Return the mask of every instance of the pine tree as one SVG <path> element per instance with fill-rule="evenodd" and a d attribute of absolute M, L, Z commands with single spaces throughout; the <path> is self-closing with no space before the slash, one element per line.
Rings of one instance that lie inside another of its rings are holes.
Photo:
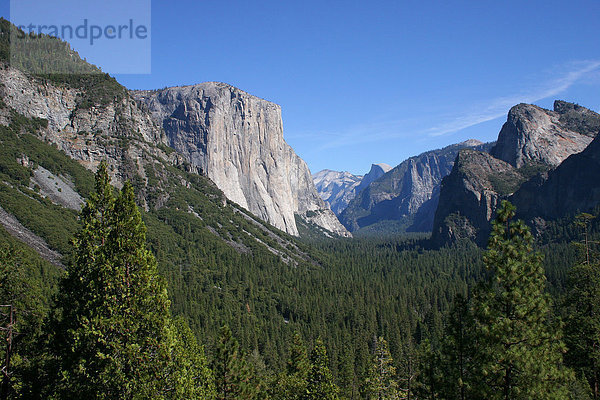
<path fill-rule="evenodd" d="M 475 331 L 476 349 L 474 362 L 481 369 L 474 382 L 475 398 L 496 399 L 566 399 L 566 385 L 569 375 L 561 364 L 564 347 L 557 328 L 549 326 L 550 301 L 545 292 L 545 278 L 541 263 L 541 256 L 532 250 L 533 237 L 523 221 L 511 221 L 515 214 L 515 207 L 503 200 L 493 227 L 484 261 L 489 273 L 489 278 L 474 299 Z"/>
<path fill-rule="evenodd" d="M 450 312 L 442 344 L 442 352 L 441 367 L 443 371 L 441 392 L 442 398 L 449 399 L 466 400 L 473 397 L 469 384 L 477 367 L 473 365 L 473 331 L 474 323 L 472 314 L 469 303 L 465 297 L 458 295 L 454 300 L 453 306 Z"/>
<path fill-rule="evenodd" d="M 55 391 L 60 398 L 108 399 L 121 398 L 141 399 L 150 398 L 156 399 L 169 398 L 174 395 L 170 380 L 183 378 L 171 361 L 178 348 L 170 315 L 168 297 L 164 282 L 158 275 L 156 261 L 145 245 L 145 227 L 135 203 L 132 186 L 127 182 L 118 196 L 114 196 L 106 166 L 102 162 L 96 176 L 96 189 L 85 205 L 81 213 L 82 228 L 75 237 L 73 262 L 68 266 L 66 277 L 61 281 L 58 300 L 58 317 L 54 324 L 55 332 L 52 348 L 58 361 L 59 376 Z"/>
<path fill-rule="evenodd" d="M 367 381 L 367 389 L 368 399 L 379 400 L 395 400 L 399 398 L 398 384 L 396 374 L 396 369 L 393 364 L 393 359 L 390 353 L 387 343 L 383 337 L 380 337 L 375 340 L 373 362 L 370 371 L 369 377 Z"/>
<path fill-rule="evenodd" d="M 311 356 L 311 368 L 308 377 L 308 382 L 305 396 L 302 398 L 305 400 L 337 400 L 339 389 L 333 381 L 333 377 L 328 364 L 329 363 L 326 348 L 321 339 L 317 339 Z"/>
<path fill-rule="evenodd" d="M 569 271 L 569 283 L 565 307 L 567 314 L 565 328 L 565 339 L 568 349 L 565 359 L 568 364 L 585 377 L 591 389 L 592 395 L 595 400 L 600 397 L 600 266 L 600 260 L 594 248 L 595 243 L 590 238 L 588 234 L 588 226 L 593 217 L 589 214 L 581 214 L 577 216 L 576 224 L 584 230 L 584 236 L 583 241 L 580 245 L 582 256 L 582 261 Z"/>
<path fill-rule="evenodd" d="M 417 350 L 415 347 L 412 336 L 408 336 L 402 347 L 398 372 L 400 385 L 399 385 L 400 399 L 404 399 L 408 400 L 417 398 L 414 395 L 417 384 L 416 383 L 416 379 L 418 375 L 418 359 Z"/>
<path fill-rule="evenodd" d="M 220 334 L 212 364 L 212 368 L 214 375 L 217 395 L 217 399 L 221 400 L 238 399 L 253 399 L 256 393 L 252 384 L 252 379 L 247 365 L 241 354 L 238 341 L 234 338 L 230 328 L 226 325 L 221 328 Z"/>
<path fill-rule="evenodd" d="M 439 370 L 440 360 L 440 355 L 437 350 L 433 348 L 429 340 L 430 339 L 425 339 L 420 345 L 417 352 L 417 377 L 414 391 L 417 399 L 426 399 L 430 400 L 437 399 L 441 386 L 441 379 L 440 375 L 443 373 Z"/>
<path fill-rule="evenodd" d="M 302 338 L 299 332 L 295 332 L 293 336 L 291 345 L 289 359 L 286 366 L 286 371 L 279 374 L 274 392 L 274 398 L 279 399 L 284 399 L 288 400 L 301 399 L 306 392 L 308 375 L 311 367 L 306 348 Z"/>
<path fill-rule="evenodd" d="M 199 399 L 206 400 L 215 399 L 216 394 L 213 375 L 208 365 L 204 352 L 204 348 L 200 346 L 185 320 L 179 318 L 174 321 L 174 331 L 176 343 L 175 349 L 173 353 L 173 366 L 169 381 L 171 397 L 177 399 Z"/>

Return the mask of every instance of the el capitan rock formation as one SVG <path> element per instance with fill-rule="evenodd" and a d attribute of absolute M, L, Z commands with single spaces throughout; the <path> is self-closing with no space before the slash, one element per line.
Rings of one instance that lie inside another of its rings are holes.
<path fill-rule="evenodd" d="M 153 91 L 133 91 L 133 95 L 151 112 L 155 121 L 163 126 L 170 145 L 216 184 L 228 198 L 276 227 L 297 236 L 296 215 L 337 235 L 350 236 L 346 230 L 319 196 L 314 186 L 310 172 L 306 164 L 284 140 L 280 106 L 259 98 L 224 83 L 208 82 L 192 86 L 176 87 Z"/>

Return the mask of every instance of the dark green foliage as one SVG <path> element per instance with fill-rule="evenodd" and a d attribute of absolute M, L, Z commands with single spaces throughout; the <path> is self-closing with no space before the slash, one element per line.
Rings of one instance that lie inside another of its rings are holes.
<path fill-rule="evenodd" d="M 306 348 L 301 335 L 297 331 L 293 336 L 292 342 L 290 346 L 289 355 L 285 371 L 279 374 L 275 383 L 272 398 L 284 400 L 297 400 L 302 399 L 306 392 L 307 388 L 307 380 L 311 367 Z"/>
<path fill-rule="evenodd" d="M 211 366 L 214 374 L 217 399 L 221 400 L 238 399 L 254 399 L 257 393 L 257 388 L 253 386 L 253 381 L 248 367 L 240 351 L 239 345 L 228 326 L 223 326 L 220 335 Z"/>
<path fill-rule="evenodd" d="M 301 398 L 304 400 L 334 400 L 338 399 L 338 395 L 339 389 L 333 380 L 333 377 L 329 367 L 329 360 L 327 354 L 326 348 L 321 339 L 317 339 L 311 356 L 311 368 L 308 375 L 307 386 L 305 395 Z"/>
<path fill-rule="evenodd" d="M 566 316 L 565 335 L 565 341 L 567 345 L 568 351 L 565 357 L 567 363 L 587 380 L 593 398 L 598 399 L 600 395 L 600 316 L 598 312 L 600 308 L 600 258 L 597 248 L 599 243 L 594 240 L 589 231 L 593 215 L 584 213 L 577 216 L 576 223 L 583 231 L 583 241 L 579 243 L 580 251 L 580 262 L 569 271 L 569 282 L 564 311 Z"/>
<path fill-rule="evenodd" d="M 158 275 L 154 257 L 145 247 L 145 228 L 135 202 L 131 185 L 127 183 L 116 198 L 113 194 L 105 164 L 101 164 L 96 177 L 96 189 L 81 212 L 82 227 L 75 238 L 73 263 L 69 265 L 66 278 L 61 282 L 57 305 L 59 314 L 54 326 L 56 333 L 51 345 L 59 366 L 58 381 L 55 388 L 56 394 L 61 398 L 164 398 L 172 397 L 171 380 L 178 380 L 177 375 L 184 373 L 176 369 L 172 359 L 177 347 L 169 312 L 169 302 L 165 285 Z"/>
<path fill-rule="evenodd" d="M 493 224 L 493 229 L 484 261 L 491 275 L 474 297 L 473 305 L 475 321 L 475 348 L 474 361 L 480 371 L 474 378 L 472 387 L 476 398 L 497 399 L 528 399 L 532 398 L 565 399 L 569 375 L 562 365 L 562 354 L 564 347 L 557 329 L 549 324 L 551 302 L 544 292 L 545 282 L 540 255 L 533 252 L 533 239 L 529 230 L 522 221 L 511 222 L 515 210 L 511 204 L 504 201 Z"/>
<path fill-rule="evenodd" d="M 0 226 L 0 305 L 13 305 L 15 311 L 16 323 L 13 327 L 14 333 L 14 343 L 11 360 L 9 392 L 15 398 L 31 398 L 32 386 L 40 377 L 37 368 L 38 339 L 43 335 L 42 323 L 50 309 L 55 285 L 60 275 L 60 271 L 42 259 L 33 251 L 23 244 L 15 240 Z M 3 329 L 8 327 L 9 307 L 1 307 L 0 312 L 0 325 Z M 4 365 L 6 346 L 5 340 L 7 332 L 3 330 L 1 334 L 3 339 L 0 348 L 0 364 Z"/>
<path fill-rule="evenodd" d="M 481 372 L 475 364 L 473 357 L 475 351 L 474 330 L 474 319 L 468 301 L 464 296 L 458 295 L 454 300 L 453 306 L 449 314 L 444 336 L 442 341 L 440 367 L 443 372 L 440 384 L 441 397 L 445 399 L 462 400 L 473 398 L 474 394 L 470 385 L 475 380 L 474 376 Z"/>

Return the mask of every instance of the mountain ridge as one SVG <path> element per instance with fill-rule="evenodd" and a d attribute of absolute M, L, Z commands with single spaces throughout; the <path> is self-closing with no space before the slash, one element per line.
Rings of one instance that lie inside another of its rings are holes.
<path fill-rule="evenodd" d="M 439 187 L 442 178 L 449 174 L 458 150 L 467 147 L 477 147 L 487 149 L 491 145 L 472 139 L 467 141 L 447 146 L 441 149 L 431 150 L 409 158 L 380 177 L 359 193 L 339 216 L 342 223 L 352 232 L 373 225 L 382 224 L 384 231 L 390 223 L 395 231 L 405 232 L 425 232 L 430 231 L 433 223 L 433 215 L 437 206 Z"/>
<path fill-rule="evenodd" d="M 334 213 L 338 215 L 344 210 L 353 198 L 372 182 L 382 176 L 393 167 L 383 163 L 373 163 L 368 174 L 362 175 L 354 175 L 347 171 L 335 171 L 327 169 L 320 171 L 313 175 L 313 181 L 318 192 L 322 199 L 327 202 Z"/>
<path fill-rule="evenodd" d="M 531 225 L 536 218 L 538 227 L 542 228 L 545 204 L 552 203 L 557 196 L 561 196 L 559 188 L 550 181 L 546 183 L 550 175 L 563 183 L 567 191 L 572 185 L 566 177 L 558 172 L 567 170 L 574 175 L 577 171 L 562 166 L 567 160 L 583 158 L 576 156 L 585 152 L 590 145 L 596 141 L 594 129 L 600 130 L 600 115 L 586 108 L 573 103 L 557 100 L 552 111 L 534 105 L 519 104 L 511 108 L 506 121 L 499 133 L 498 140 L 488 155 L 462 153 L 457 157 L 463 161 L 456 164 L 442 184 L 440 194 L 440 206 L 436 211 L 432 236 L 433 244 L 442 245 L 464 238 L 472 239 L 483 245 L 489 231 L 489 222 L 494 216 L 494 208 L 505 198 L 516 203 L 519 217 L 525 217 Z M 563 205 L 563 210 L 545 214 L 547 218 L 563 217 L 570 208 Z M 495 165 L 497 168 L 481 168 L 486 165 Z M 580 182 L 581 187 L 591 187 Z M 545 190 L 546 196 L 539 195 Z M 572 203 L 577 203 L 573 197 Z"/>

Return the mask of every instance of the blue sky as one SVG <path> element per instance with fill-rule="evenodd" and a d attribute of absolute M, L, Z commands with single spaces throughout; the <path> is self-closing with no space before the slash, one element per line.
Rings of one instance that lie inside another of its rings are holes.
<path fill-rule="evenodd" d="M 282 106 L 285 139 L 307 163 L 313 172 L 326 168 L 365 174 L 373 161 L 395 165 L 411 155 L 471 138 L 487 141 L 495 139 L 510 107 L 520 102 L 528 102 L 547 107 L 557 98 L 575 102 L 598 111 L 600 103 L 600 1 L 374 1 L 182 1 L 153 1 L 151 8 L 152 74 L 115 76 L 128 88 L 156 88 L 209 81 L 223 81 Z M 137 14 L 139 10 L 125 6 L 125 13 Z M 0 10 L 8 17 L 8 4 Z"/>

